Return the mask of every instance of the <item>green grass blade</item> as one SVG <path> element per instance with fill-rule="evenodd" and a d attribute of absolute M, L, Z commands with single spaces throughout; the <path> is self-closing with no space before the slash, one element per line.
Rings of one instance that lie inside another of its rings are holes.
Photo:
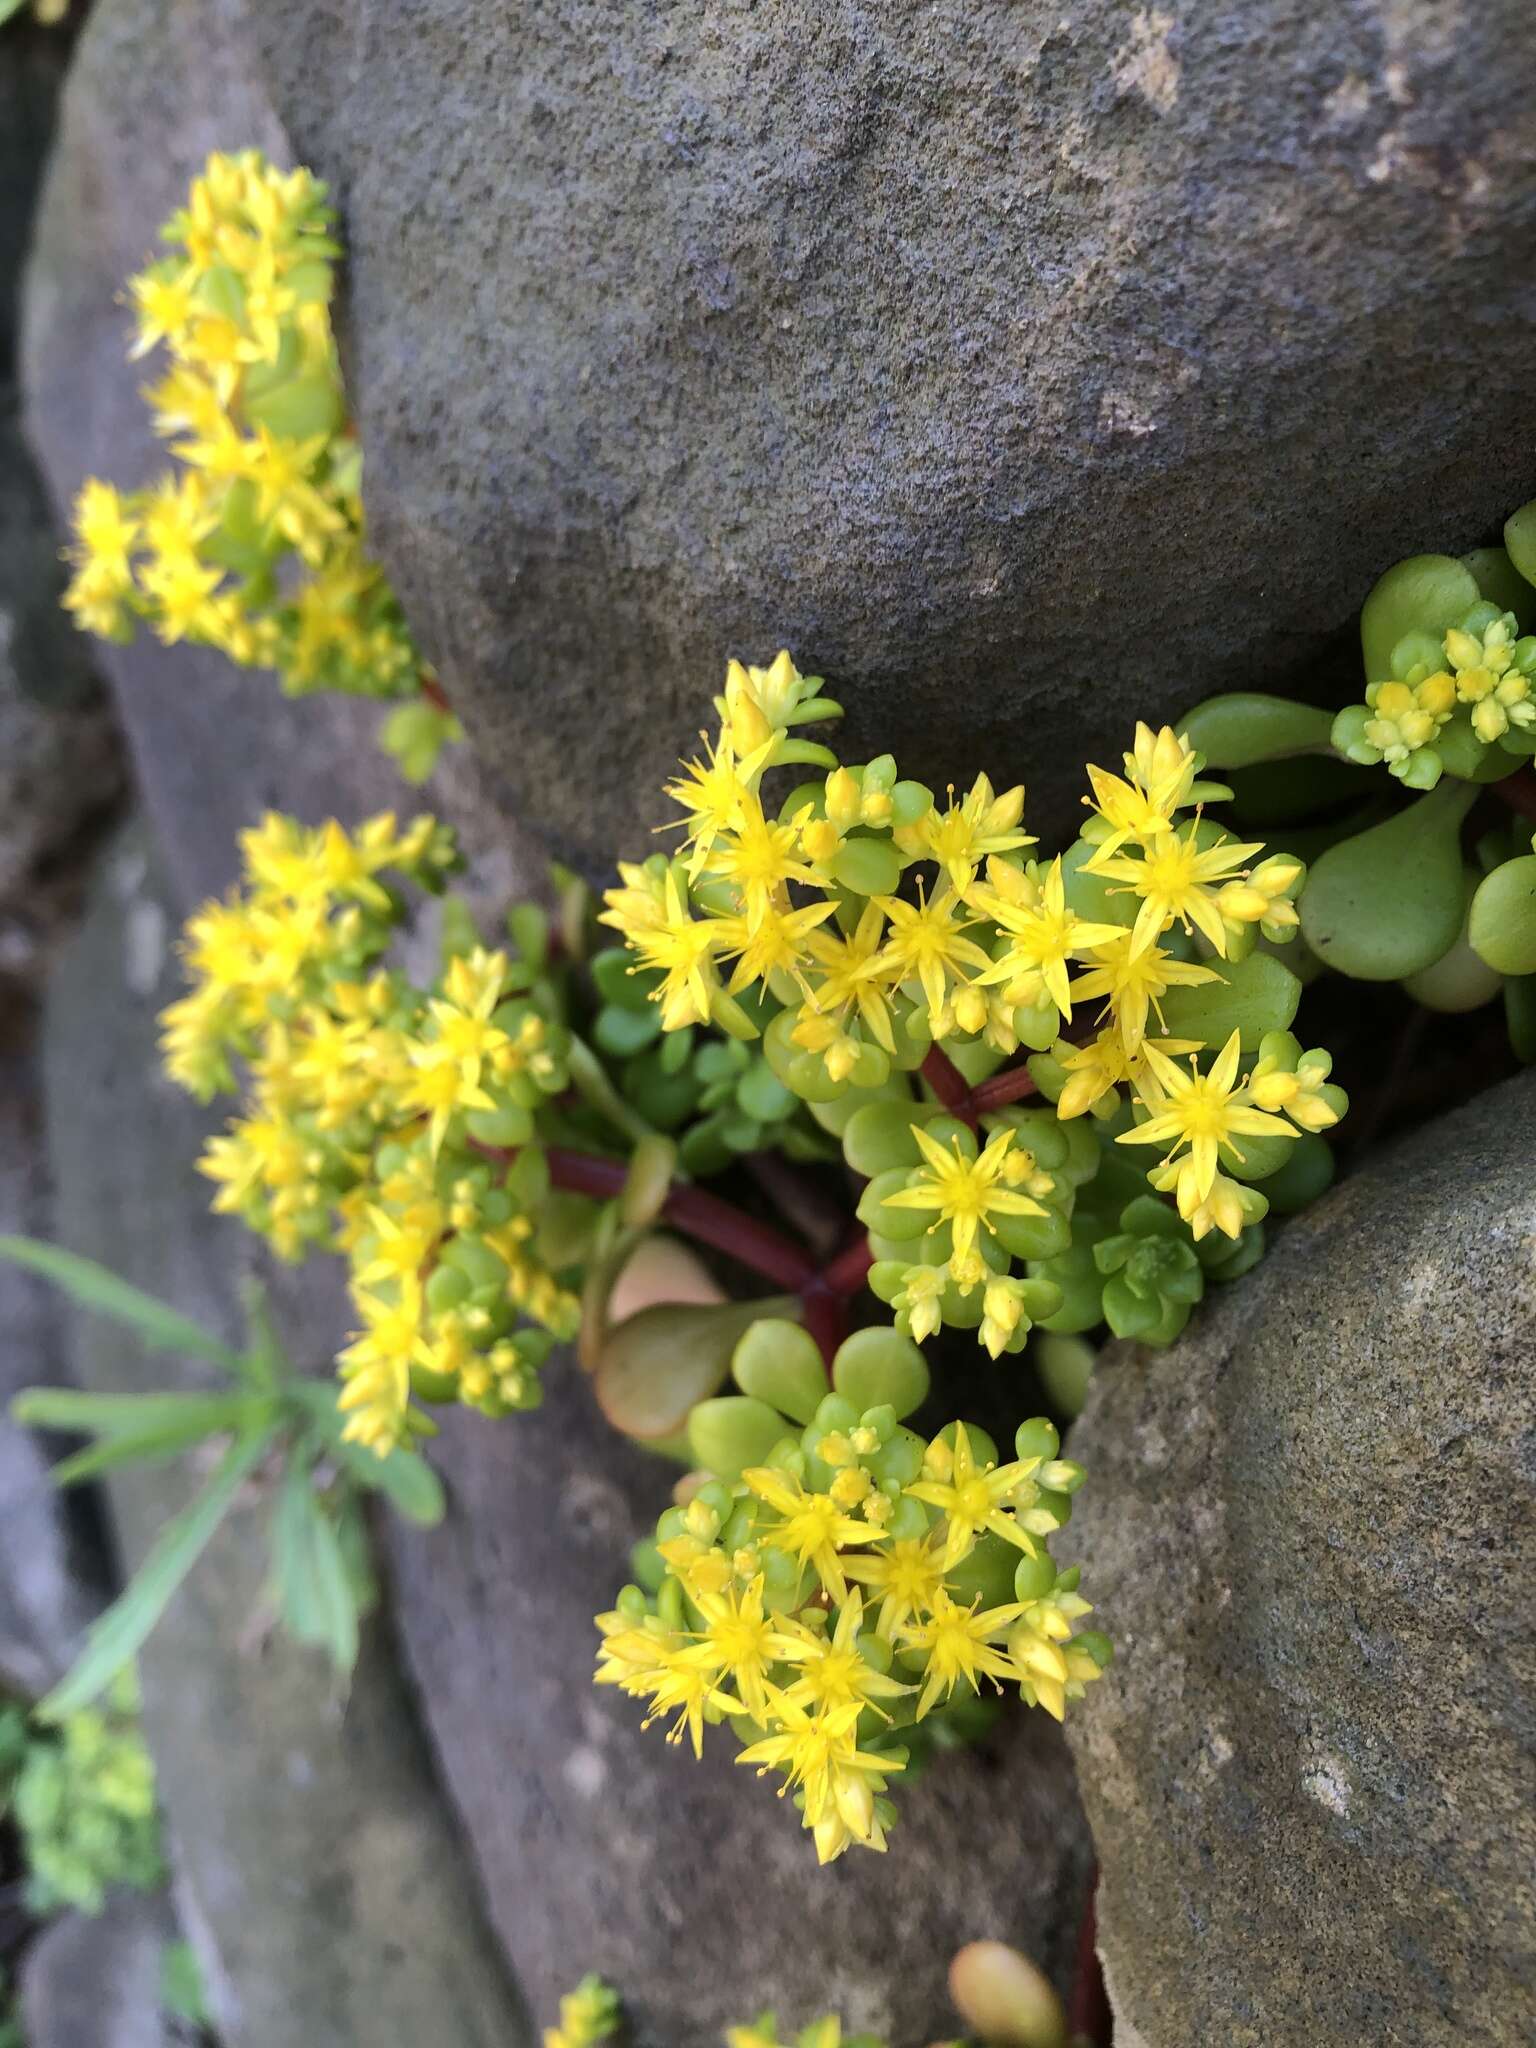
<path fill-rule="evenodd" d="M 311 1470 L 297 1457 L 288 1467 L 273 1519 L 273 1571 L 280 1615 L 289 1632 L 299 1641 L 324 1647 L 339 1671 L 348 1675 L 355 1665 L 359 1643 L 358 1606 L 352 1582 L 333 1523 L 315 1493 Z"/>
<path fill-rule="evenodd" d="M 398 1513 L 419 1526 L 434 1527 L 443 1520 L 447 1505 L 441 1481 L 431 1465 L 416 1452 L 400 1446 L 381 1459 L 370 1448 L 343 1439 L 346 1418 L 337 1407 L 334 1387 L 325 1381 L 305 1381 L 295 1389 L 324 1436 L 329 1453 L 355 1483 L 384 1496 Z"/>
<path fill-rule="evenodd" d="M 165 1392 L 110 1394 L 63 1388 L 23 1388 L 13 1399 L 10 1412 L 14 1420 L 26 1426 L 104 1437 L 182 1429 L 187 1441 L 212 1434 L 255 1426 L 278 1413 L 275 1402 L 239 1393 Z"/>
<path fill-rule="evenodd" d="M 260 1429 L 242 1437 L 232 1444 L 204 1489 L 163 1527 L 131 1583 L 91 1628 L 85 1650 L 65 1678 L 37 1705 L 36 1716 L 44 1722 L 56 1722 L 92 1702 L 139 1650 L 218 1527 L 243 1481 L 255 1468 L 270 1447 L 272 1432 Z"/>
<path fill-rule="evenodd" d="M 53 1246 L 26 1237 L 0 1236 L 0 1257 L 33 1270 L 62 1289 L 82 1307 L 130 1326 L 150 1347 L 178 1354 L 204 1358 L 235 1374 L 242 1365 L 237 1353 L 175 1310 L 124 1281 L 95 1262 Z"/>

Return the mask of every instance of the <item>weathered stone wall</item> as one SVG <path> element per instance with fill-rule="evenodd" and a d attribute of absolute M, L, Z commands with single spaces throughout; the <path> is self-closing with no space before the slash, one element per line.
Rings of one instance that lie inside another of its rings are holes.
<path fill-rule="evenodd" d="M 1536 51 L 1526 0 L 1443 6 L 1420 0 L 1256 0 L 1137 6 L 1125 0 L 759 0 L 756 5 L 516 8 L 481 0 L 274 0 L 252 12 L 281 114 L 300 153 L 338 186 L 349 240 L 349 366 L 369 461 L 375 541 L 509 801 L 597 868 L 657 820 L 653 793 L 731 650 L 765 661 L 783 643 L 840 685 L 855 753 L 893 748 L 909 772 L 968 785 L 978 766 L 1030 786 L 1041 825 L 1075 816 L 1080 763 L 1221 687 L 1330 687 L 1320 670 L 1380 569 L 1403 554 L 1482 544 L 1529 491 L 1530 273 L 1536 258 Z"/>
<path fill-rule="evenodd" d="M 1182 1342 L 1161 1355 L 1116 1346 L 1102 1361 L 1072 1446 L 1094 1475 L 1072 1528 L 1092 1564 L 1094 1595 L 1119 1647 L 1111 1682 L 1095 1688 L 1070 1729 L 1101 1860 L 1100 1938 L 1120 2022 L 1144 2048 L 1347 2048 L 1384 2041 L 1426 2048 L 1512 2048 L 1531 2039 L 1536 1995 L 1536 1423 L 1536 1076 L 1494 1090 L 1359 1173 L 1288 1227 L 1262 1265 L 1206 1306 Z"/>

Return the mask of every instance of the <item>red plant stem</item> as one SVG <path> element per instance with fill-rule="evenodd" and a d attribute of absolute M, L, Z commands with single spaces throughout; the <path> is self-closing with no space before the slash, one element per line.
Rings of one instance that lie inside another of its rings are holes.
<path fill-rule="evenodd" d="M 742 1162 L 775 1211 L 793 1226 L 818 1257 L 827 1257 L 843 1240 L 848 1227 L 847 1207 L 813 1177 L 779 1153 L 766 1150 L 746 1155 Z"/>
<path fill-rule="evenodd" d="M 1536 771 L 1529 764 L 1490 786 L 1493 793 L 1512 809 L 1525 818 L 1536 820 Z"/>
<path fill-rule="evenodd" d="M 421 695 L 438 710 L 445 714 L 451 714 L 451 706 L 445 691 L 435 676 L 420 671 L 418 678 L 418 682 Z"/>
<path fill-rule="evenodd" d="M 867 1234 L 862 1233 L 847 1244 L 823 1271 L 819 1277 L 822 1285 L 834 1295 L 845 1300 L 852 1298 L 863 1287 L 874 1259 Z"/>
<path fill-rule="evenodd" d="M 950 1113 L 961 1118 L 974 1128 L 977 1120 L 968 1083 L 958 1069 L 937 1043 L 931 1045 L 921 1064 L 921 1074 L 945 1109 Z"/>
<path fill-rule="evenodd" d="M 800 1293 L 801 1321 L 818 1346 L 830 1378 L 830 1369 L 837 1349 L 847 1333 L 847 1300 L 828 1287 L 823 1276 L 815 1276 Z"/>
<path fill-rule="evenodd" d="M 800 1293 L 817 1278 L 816 1266 L 808 1254 L 778 1232 L 699 1187 L 673 1183 L 662 1205 L 660 1215 L 694 1238 L 748 1266 L 788 1292 Z M 545 1149 L 553 1186 L 605 1200 L 621 1194 L 626 1184 L 629 1170 L 623 1161 L 557 1146 Z M 475 1148 L 485 1156 L 510 1164 L 517 1155 L 516 1149 L 477 1144 Z"/>
<path fill-rule="evenodd" d="M 975 1111 L 979 1115 L 998 1108 L 1008 1103 L 1023 1099 L 1037 1092 L 1037 1085 L 1024 1064 L 1004 1069 L 978 1084 L 971 1092 L 970 1100 Z"/>
<path fill-rule="evenodd" d="M 847 1333 L 849 1300 L 863 1287 L 873 1260 L 867 1235 L 861 1232 L 818 1274 L 801 1289 L 802 1322 L 816 1340 L 829 1370 L 838 1345 Z"/>
<path fill-rule="evenodd" d="M 753 1268 L 785 1290 L 799 1292 L 815 1278 L 814 1263 L 806 1252 L 778 1232 L 699 1187 L 674 1185 L 662 1206 L 662 1216 L 701 1241 Z"/>
<path fill-rule="evenodd" d="M 1095 1870 L 1079 1929 L 1075 1969 L 1069 2012 L 1069 2028 L 1074 2036 L 1081 2036 L 1096 2048 L 1107 2048 L 1112 2039 L 1113 2025 L 1096 1940 L 1096 1899 L 1099 1875 Z"/>

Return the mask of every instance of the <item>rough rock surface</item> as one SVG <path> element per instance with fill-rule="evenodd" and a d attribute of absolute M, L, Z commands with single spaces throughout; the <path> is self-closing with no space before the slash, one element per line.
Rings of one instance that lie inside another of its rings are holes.
<path fill-rule="evenodd" d="M 69 42 L 67 31 L 12 21 L 0 45 L 0 1010 L 11 1005 L 6 983 L 36 979 L 52 929 L 72 910 L 81 846 L 120 790 L 121 772 L 117 745 L 86 645 L 58 608 L 63 579 L 58 536 L 18 426 L 14 360 L 23 252 Z"/>
<path fill-rule="evenodd" d="M 161 2013 L 161 1967 L 167 1943 L 177 1937 L 166 1899 L 119 1892 L 98 1918 L 69 1912 L 48 1927 L 27 1953 L 22 1973 L 20 2005 L 26 2048 L 176 2048 L 192 2036 Z"/>
<path fill-rule="evenodd" d="M 1143 2048 L 1357 2048 L 1360 2042 L 1491 2048 L 1529 2042 L 1536 2009 L 1536 1471 L 1536 1076 L 1497 1088 L 1356 1176 L 1288 1229 L 1262 1266 L 1208 1307 L 1190 1336 L 1162 1355 L 1120 1347 L 1102 1363 L 1073 1448 L 1094 1474 L 1074 1526 L 1120 1656 L 1073 1724 L 1073 1741 L 1101 1859 L 1100 1940 L 1121 2027 Z"/>
<path fill-rule="evenodd" d="M 221 2037 L 233 2048 L 531 2048 L 532 2036 L 481 1914 L 462 1852 L 429 1767 L 388 1639 L 371 1630 L 348 1698 L 341 1698 L 325 1661 L 282 1640 L 261 1640 L 268 1495 L 255 1485 L 225 1524 L 140 1658 L 144 1722 L 171 1831 L 182 1915 L 200 1952 Z M 141 853 L 124 852 L 111 863 L 91 914 L 51 986 L 44 1038 L 58 1238 L 231 1336 L 237 1327 L 235 1280 L 256 1266 L 252 1242 L 211 1216 L 191 1166 L 211 1121 L 155 1073 L 155 1015 L 176 981 L 164 937 L 153 947 L 144 907 L 155 905 L 154 930 L 167 932 L 166 908 Z M 197 1381 L 197 1368 L 146 1355 L 115 1326 L 76 1318 L 75 1376 L 82 1385 L 115 1391 Z M 114 1521 L 130 1569 L 200 1480 L 185 1460 L 160 1470 L 124 1472 L 109 1488 Z M 318 1267 L 273 1288 L 279 1325 L 325 1358 L 338 1320 L 333 1275 Z"/>
<path fill-rule="evenodd" d="M 1440 7 L 1423 0 L 1236 0 L 1196 7 L 1108 0 L 766 1 L 752 7 L 512 8 L 482 0 L 278 0 L 253 12 L 289 135 L 342 195 L 350 260 L 351 364 L 377 545 L 488 760 L 528 810 L 596 868 L 657 820 L 656 781 L 697 724 L 729 649 L 763 661 L 783 642 L 840 684 L 856 749 L 892 747 L 912 774 L 1028 778 L 1048 826 L 1075 812 L 1074 764 L 1219 687 L 1328 686 L 1317 665 L 1380 571 L 1402 554 L 1481 544 L 1528 493 L 1529 272 L 1536 257 L 1536 52 L 1526 0 Z"/>
<path fill-rule="evenodd" d="M 0 1262 L 0 1591 L 0 1690 L 35 1698 L 61 1677 L 77 1652 L 98 1603 L 103 1564 L 78 1513 L 79 1496 L 59 1496 L 48 1481 L 49 1446 L 9 1418 L 10 1399 L 25 1385 L 57 1384 L 63 1375 L 64 1339 L 57 1296 L 41 1282 L 8 1262 Z M 14 1005 L 0 1022 L 0 1234 L 47 1235 L 49 1219 L 36 1061 L 25 1041 L 24 1020 Z"/>

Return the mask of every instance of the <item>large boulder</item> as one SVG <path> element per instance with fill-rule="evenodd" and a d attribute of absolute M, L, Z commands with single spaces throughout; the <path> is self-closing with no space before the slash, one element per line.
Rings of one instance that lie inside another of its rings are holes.
<path fill-rule="evenodd" d="M 1529 1594 L 1536 1565 L 1536 1075 L 1498 1088 L 1354 1177 L 1288 1229 L 1262 1266 L 1210 1305 L 1178 1347 L 1156 1355 L 1121 1346 L 1103 1360 L 1073 1446 L 1095 1477 L 1074 1523 L 1118 1661 L 1074 1723 L 1073 1742 L 1101 1860 L 1100 1938 L 1122 2039 L 1145 2048 L 1357 2048 L 1362 2041 L 1511 2048 L 1531 2040 L 1536 1956 L 1536 1613 Z"/>
<path fill-rule="evenodd" d="M 999 0 L 984 6 L 777 0 L 736 8 L 507 7 L 498 0 L 274 0 L 253 11 L 281 114 L 299 152 L 338 186 L 349 253 L 350 362 L 376 543 L 485 758 L 526 812 L 596 868 L 658 819 L 656 788 L 733 652 L 764 661 L 783 643 L 840 686 L 855 750 L 890 749 L 926 779 L 1027 778 L 1049 829 L 1075 813 L 1079 764 L 1219 687 L 1341 687 L 1319 668 L 1381 568 L 1409 553 L 1482 544 L 1528 492 L 1529 274 L 1536 257 L 1536 50 L 1526 0 L 1450 9 L 1380 0 L 1236 0 L 1183 9 L 1110 0 Z"/>

